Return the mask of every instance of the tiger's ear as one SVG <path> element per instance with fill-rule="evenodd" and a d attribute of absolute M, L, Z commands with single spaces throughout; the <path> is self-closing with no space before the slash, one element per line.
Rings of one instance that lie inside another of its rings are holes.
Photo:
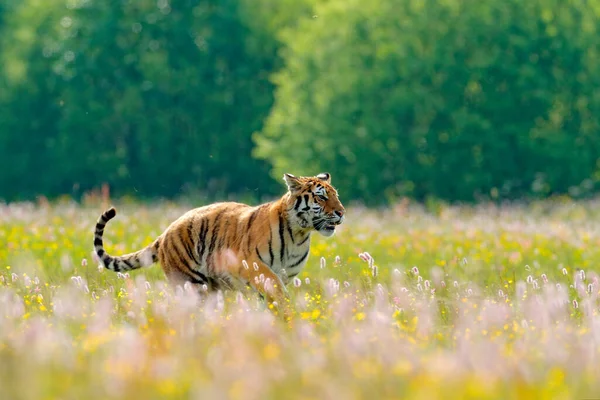
<path fill-rule="evenodd" d="M 290 192 L 293 193 L 300 191 L 302 187 L 302 183 L 300 182 L 299 178 L 291 174 L 285 173 L 283 177 L 284 181 L 285 181 Z"/>
<path fill-rule="evenodd" d="M 319 179 L 328 183 L 331 183 L 331 177 L 329 173 L 325 172 L 321 173 L 319 173 L 316 177 Z"/>

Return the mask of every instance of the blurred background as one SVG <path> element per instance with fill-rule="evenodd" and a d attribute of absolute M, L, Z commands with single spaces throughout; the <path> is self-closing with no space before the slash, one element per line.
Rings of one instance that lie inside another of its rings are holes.
<path fill-rule="evenodd" d="M 233 198 L 255 200 L 283 193 L 282 172 L 300 175 L 329 171 L 344 200 L 374 205 L 389 204 L 405 197 L 419 200 L 467 201 L 541 198 L 563 194 L 575 198 L 594 195 L 600 187 L 600 65 L 598 37 L 600 2 L 591 0 L 20 0 L 0 0 L 0 199 L 12 201 L 70 196 L 76 199 L 107 184 L 113 196 L 132 196 L 139 199 L 170 198 L 193 195 L 202 200 Z"/>

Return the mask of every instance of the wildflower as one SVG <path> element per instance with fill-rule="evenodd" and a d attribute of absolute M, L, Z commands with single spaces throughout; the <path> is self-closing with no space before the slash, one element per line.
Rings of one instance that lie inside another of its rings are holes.
<path fill-rule="evenodd" d="M 473 294 L 473 292 L 471 288 L 470 287 L 467 291 L 467 295 L 470 296 L 474 295 Z"/>
<path fill-rule="evenodd" d="M 246 260 L 242 260 L 242 264 L 245 270 L 249 270 L 249 266 Z"/>
<path fill-rule="evenodd" d="M 310 284 L 310 280 L 307 276 L 307 278 L 305 278 L 305 284 L 309 285 Z"/>
<path fill-rule="evenodd" d="M 348 288 L 350 287 L 350 283 L 348 281 L 344 281 L 344 287 Z"/>
<path fill-rule="evenodd" d="M 339 255 L 336 255 L 334 263 L 336 264 L 334 265 L 338 265 L 341 264 L 341 259 Z"/>
<path fill-rule="evenodd" d="M 320 260 L 320 268 L 322 269 L 326 267 L 326 259 L 323 257 L 321 257 Z"/>
<path fill-rule="evenodd" d="M 538 289 L 538 285 L 537 280 L 534 280 L 532 283 L 532 285 L 534 289 Z"/>
<path fill-rule="evenodd" d="M 581 280 L 585 280 L 585 273 L 583 269 L 579 271 L 579 275 Z"/>
<path fill-rule="evenodd" d="M 557 290 L 561 291 L 562 289 L 562 287 L 560 283 L 557 283 L 556 286 Z"/>
<path fill-rule="evenodd" d="M 532 275 L 528 275 L 527 278 L 527 282 L 528 284 L 532 284 L 533 283 L 533 279 Z"/>
<path fill-rule="evenodd" d="M 428 289 L 430 288 L 430 284 L 429 280 L 425 280 L 424 283 L 425 288 Z"/>
<path fill-rule="evenodd" d="M 498 295 L 500 298 L 504 298 L 504 294 L 502 290 L 500 290 L 498 291 Z"/>
<path fill-rule="evenodd" d="M 454 280 L 453 285 L 456 289 L 457 287 L 458 289 L 459 285 L 457 281 L 455 281 Z"/>
<path fill-rule="evenodd" d="M 359 256 L 363 261 L 368 262 L 372 259 L 371 255 L 367 252 L 363 252 L 365 253 L 360 253 Z"/>
<path fill-rule="evenodd" d="M 422 276 L 418 276 L 417 278 L 417 282 L 423 282 L 423 280 Z"/>
<path fill-rule="evenodd" d="M 408 292 L 408 289 L 405 287 L 403 287 L 399 290 L 404 293 Z"/>
<path fill-rule="evenodd" d="M 206 284 L 204 284 L 201 286 L 201 290 L 204 292 L 207 292 L 208 290 L 208 288 Z"/>
<path fill-rule="evenodd" d="M 567 275 L 568 273 L 566 268 L 562 268 L 562 271 L 563 275 Z"/>
<path fill-rule="evenodd" d="M 393 270 L 393 275 L 396 276 L 400 276 L 401 274 L 401 273 L 397 268 Z"/>
<path fill-rule="evenodd" d="M 86 268 L 88 263 L 86 258 L 83 258 L 81 262 L 81 266 L 84 268 Z"/>
<path fill-rule="evenodd" d="M 577 309 L 578 307 L 578 303 L 576 299 L 573 299 L 572 303 L 574 308 Z"/>
<path fill-rule="evenodd" d="M 373 277 L 377 277 L 378 273 L 378 267 L 375 265 L 373 265 L 371 269 L 372 269 L 372 275 Z"/>
<path fill-rule="evenodd" d="M 417 290 L 419 291 L 423 291 L 422 285 L 419 283 L 417 285 Z"/>
<path fill-rule="evenodd" d="M 298 288 L 299 287 L 301 286 L 302 282 L 298 277 L 294 277 L 293 282 L 294 286 Z"/>
<path fill-rule="evenodd" d="M 594 284 L 593 283 L 589 283 L 591 284 L 588 284 L 588 293 L 592 294 L 590 293 L 592 293 L 594 288 Z"/>
<path fill-rule="evenodd" d="M 242 304 L 243 302 L 243 297 L 242 293 L 238 291 L 236 294 L 236 303 L 238 304 Z"/>
<path fill-rule="evenodd" d="M 442 288 L 446 288 L 446 284 L 445 281 L 441 281 L 440 284 Z"/>
<path fill-rule="evenodd" d="M 216 295 L 217 297 L 217 308 L 220 312 L 221 311 L 224 309 L 224 299 L 223 294 L 221 290 L 218 290 Z"/>
<path fill-rule="evenodd" d="M 415 266 L 413 266 L 411 270 L 414 275 L 419 275 L 419 269 Z"/>
<path fill-rule="evenodd" d="M 14 273 L 12 273 L 11 276 L 12 282 L 13 282 L 17 281 L 18 277 L 18 275 Z"/>
<path fill-rule="evenodd" d="M 548 283 L 548 279 L 545 273 L 541 275 L 541 278 L 544 283 Z"/>
<path fill-rule="evenodd" d="M 257 271 L 259 270 L 259 267 L 257 263 L 255 262 L 254 261 L 253 266 L 254 270 Z"/>
<path fill-rule="evenodd" d="M 145 286 L 147 290 L 150 290 L 151 289 L 151 285 L 149 281 L 145 281 Z"/>

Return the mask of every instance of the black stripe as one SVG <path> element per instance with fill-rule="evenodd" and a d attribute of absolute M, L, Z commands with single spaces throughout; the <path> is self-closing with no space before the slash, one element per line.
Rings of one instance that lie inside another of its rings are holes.
<path fill-rule="evenodd" d="M 134 267 L 134 266 L 129 260 L 125 259 L 121 259 L 120 261 L 121 261 L 125 264 L 131 269 L 135 268 Z"/>
<path fill-rule="evenodd" d="M 270 262 L 269 267 L 272 267 L 274 260 L 274 256 L 272 248 L 272 230 L 271 233 L 270 238 L 268 243 L 269 247 Z"/>
<path fill-rule="evenodd" d="M 310 237 L 310 235 L 307 235 L 307 236 L 302 242 L 298 243 L 298 246 L 300 246 L 304 244 Z"/>
<path fill-rule="evenodd" d="M 106 223 L 102 222 L 97 222 L 96 227 L 97 232 L 99 230 L 103 230 L 106 225 Z"/>
<path fill-rule="evenodd" d="M 291 240 L 294 245 L 295 241 L 293 233 L 289 224 L 290 223 L 286 224 L 286 227 L 289 234 Z"/>
<path fill-rule="evenodd" d="M 250 229 L 254 221 L 258 215 L 259 211 L 261 207 L 257 207 L 252 213 L 248 219 L 247 227 L 246 227 L 247 245 L 247 249 L 246 254 L 249 255 L 251 251 L 251 247 L 250 234 L 249 236 Z"/>
<path fill-rule="evenodd" d="M 184 266 L 188 268 L 189 270 L 189 266 L 187 262 L 185 262 L 185 260 L 180 250 L 176 244 L 172 242 L 172 252 L 173 256 L 177 258 L 179 262 L 182 267 Z"/>
<path fill-rule="evenodd" d="M 257 207 L 252 213 L 248 219 L 247 228 L 246 226 L 246 231 L 249 232 L 251 226 L 258 215 L 260 208 L 261 207 Z"/>
<path fill-rule="evenodd" d="M 302 263 L 307 257 L 309 253 L 309 250 L 307 250 L 305 254 L 295 263 L 292 265 L 287 267 L 287 269 L 290 269 L 295 267 Z"/>
<path fill-rule="evenodd" d="M 300 196 L 299 195 L 296 199 L 295 205 L 294 206 L 294 210 L 298 210 L 299 207 L 302 200 L 302 197 Z"/>
<path fill-rule="evenodd" d="M 308 205 L 309 196 L 308 195 L 304 195 L 304 200 L 306 204 L 304 208 L 301 210 L 306 211 L 310 209 L 310 207 Z"/>
<path fill-rule="evenodd" d="M 225 241 L 229 238 L 228 237 L 227 231 L 230 224 L 230 220 L 228 219 L 224 222 L 223 232 L 218 243 L 217 248 L 223 249 L 228 247 L 228 240 L 227 242 Z"/>
<path fill-rule="evenodd" d="M 106 252 L 102 249 L 98 249 L 97 252 L 98 255 L 101 259 L 102 257 L 105 253 Z"/>
<path fill-rule="evenodd" d="M 284 253 L 285 251 L 284 232 L 284 222 L 282 217 L 280 213 L 279 215 L 279 228 L 280 248 L 280 260 L 283 266 Z"/>
<path fill-rule="evenodd" d="M 199 273 L 192 268 L 192 266 L 187 263 L 184 258 L 181 251 L 180 250 L 177 245 L 177 243 L 172 243 L 172 255 L 177 258 L 181 266 L 187 270 L 187 274 L 194 277 L 198 275 Z"/>
<path fill-rule="evenodd" d="M 159 242 L 157 241 L 156 241 L 153 246 L 154 252 L 152 254 L 152 260 L 154 263 L 158 261 L 158 256 L 157 254 L 159 246 Z"/>
<path fill-rule="evenodd" d="M 258 256 L 261 262 L 266 265 L 267 264 L 263 258 L 262 257 L 258 249 L 258 247 L 255 248 L 256 253 Z"/>
<path fill-rule="evenodd" d="M 288 274 L 288 278 L 293 278 L 297 276 L 300 272 L 300 271 L 290 274 Z"/>
<path fill-rule="evenodd" d="M 208 251 L 209 251 L 209 256 L 213 251 L 215 247 L 219 230 L 219 221 L 222 215 L 225 211 L 223 210 L 217 214 L 213 223 L 213 229 L 211 235 L 211 240 Z"/>
<path fill-rule="evenodd" d="M 198 274 L 200 278 L 197 278 L 192 276 L 188 277 L 189 282 L 190 282 L 194 284 L 207 284 L 208 282 L 208 280 L 204 274 L 198 273 Z"/>
<path fill-rule="evenodd" d="M 103 244 L 103 242 L 101 238 L 97 237 L 96 236 L 94 240 L 94 245 L 96 246 L 100 246 L 100 248 Z"/>
<path fill-rule="evenodd" d="M 207 271 L 211 263 L 210 262 L 210 257 L 212 254 L 215 248 L 215 246 L 217 242 L 219 230 L 219 221 L 222 215 L 225 211 L 225 210 L 220 211 L 216 216 L 213 224 L 214 224 L 211 236 L 211 241 L 208 250 L 207 269 Z"/>
<path fill-rule="evenodd" d="M 190 242 L 189 244 L 183 243 L 184 248 L 189 258 L 199 265 L 200 264 L 196 258 L 193 251 L 194 244 L 192 232 L 192 228 L 194 223 L 193 217 L 189 223 L 187 227 L 188 234 Z"/>
<path fill-rule="evenodd" d="M 206 245 L 205 241 L 208 228 L 208 221 L 205 217 L 204 219 L 202 219 L 199 236 L 198 245 L 198 251 L 199 255 L 200 263 L 202 263 L 204 251 L 205 251 L 207 246 Z"/>

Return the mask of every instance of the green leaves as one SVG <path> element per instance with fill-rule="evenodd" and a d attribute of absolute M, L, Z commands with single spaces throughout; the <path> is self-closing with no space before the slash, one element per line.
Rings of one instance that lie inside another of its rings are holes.
<path fill-rule="evenodd" d="M 341 193 L 368 202 L 380 202 L 385 199 L 371 194 L 385 192 L 387 199 L 408 195 L 421 199 L 430 196 L 453 200 L 472 200 L 482 197 L 516 197 L 567 192 L 593 175 L 600 155 L 592 144 L 600 139 L 589 127 L 597 125 L 600 105 L 594 89 L 599 83 L 595 68 L 597 57 L 594 35 L 581 30 L 581 26 L 595 26 L 598 17 L 586 2 L 568 4 L 551 0 L 536 0 L 525 5 L 517 1 L 445 1 L 381 0 L 368 2 L 334 0 L 315 6 L 316 19 L 304 22 L 293 32 L 285 36 L 285 66 L 276 76 L 275 104 L 263 130 L 256 136 L 257 156 L 271 160 L 275 175 L 299 165 L 309 172 L 322 169 L 335 170 Z M 540 178 L 544 181 L 544 193 L 538 192 Z"/>

